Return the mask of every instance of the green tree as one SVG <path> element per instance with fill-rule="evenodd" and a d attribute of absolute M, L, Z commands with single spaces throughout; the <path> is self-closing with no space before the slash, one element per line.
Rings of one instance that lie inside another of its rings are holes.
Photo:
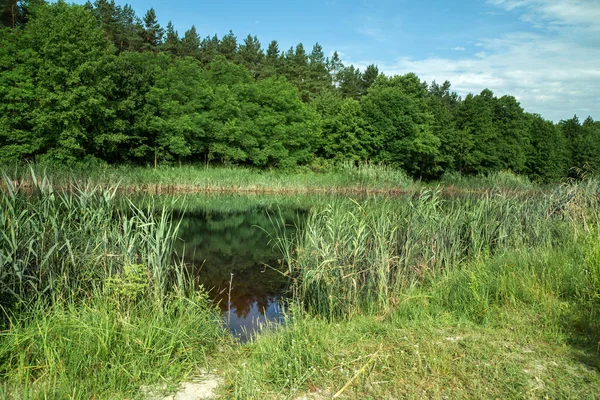
<path fill-rule="evenodd" d="M 113 42 L 119 51 L 140 51 L 143 46 L 142 32 L 143 28 L 139 19 L 131 6 L 127 4 L 121 8 L 117 5 L 117 29 L 113 36 Z"/>
<path fill-rule="evenodd" d="M 486 173 L 500 170 L 502 165 L 498 151 L 498 139 L 499 133 L 494 121 L 494 111 L 496 100 L 491 90 L 485 89 L 478 95 L 469 94 L 461 104 L 457 113 L 457 127 L 460 131 L 459 136 L 463 152 L 457 160 L 458 170 L 464 174 Z"/>
<path fill-rule="evenodd" d="M 379 70 L 377 66 L 373 64 L 369 65 L 361 75 L 360 90 L 360 95 L 361 97 L 367 94 L 368 90 L 376 80 L 379 75 Z"/>
<path fill-rule="evenodd" d="M 152 8 L 150 8 L 145 15 L 143 19 L 143 29 L 142 33 L 143 37 L 143 45 L 142 50 L 158 51 L 158 48 L 162 43 L 164 32 L 157 20 L 155 10 Z"/>
<path fill-rule="evenodd" d="M 493 120 L 498 133 L 497 151 L 500 164 L 500 168 L 522 174 L 526 172 L 526 157 L 530 150 L 530 143 L 529 132 L 524 112 L 514 97 L 510 96 L 504 96 L 499 99 L 495 99 L 494 116 Z"/>
<path fill-rule="evenodd" d="M 0 29 L 0 161 L 13 161 L 23 158 L 29 158 L 43 151 L 44 139 L 40 132 L 33 132 L 32 113 L 36 107 L 35 76 L 35 69 L 33 65 L 25 63 L 37 55 L 24 45 L 22 30 Z"/>
<path fill-rule="evenodd" d="M 86 6 L 97 18 L 105 34 L 106 39 L 112 42 L 119 51 L 132 50 L 136 50 L 140 48 L 141 44 L 141 27 L 135 23 L 136 17 L 132 8 L 126 5 L 125 7 L 117 6 L 113 0 L 96 0 L 93 5 L 89 4 Z"/>
<path fill-rule="evenodd" d="M 339 90 L 342 95 L 347 98 L 359 99 L 361 95 L 362 77 L 360 70 L 352 65 L 344 68 L 337 74 L 339 83 Z"/>
<path fill-rule="evenodd" d="M 19 9 L 18 0 L 2 0 L 0 3 L 0 28 L 5 27 L 16 28 L 20 18 L 20 14 L 21 10 Z"/>
<path fill-rule="evenodd" d="M 308 57 L 309 64 L 305 87 L 311 97 L 331 87 L 331 77 L 328 71 L 326 62 L 323 51 L 322 46 L 316 43 Z"/>
<path fill-rule="evenodd" d="M 180 38 L 171 21 L 169 21 L 167 25 L 164 44 L 163 45 L 163 50 L 174 55 L 182 55 L 183 50 L 182 49 L 182 42 Z M 196 53 L 198 52 L 199 42 L 196 48 Z"/>
<path fill-rule="evenodd" d="M 107 77 L 106 62 L 114 50 L 94 17 L 83 6 L 70 6 L 61 1 L 57 3 L 39 8 L 24 30 L 20 41 L 22 52 L 23 68 L 30 72 L 35 83 L 35 96 L 37 103 L 29 115 L 33 136 L 39 138 L 35 141 L 36 153 L 47 152 L 50 157 L 67 162 L 75 161 L 94 152 L 93 138 L 103 124 L 109 109 L 105 94 L 113 84 Z"/>
<path fill-rule="evenodd" d="M 259 65 L 260 71 L 258 75 L 262 78 L 266 78 L 274 76 L 278 74 L 281 69 L 281 64 L 280 51 L 278 43 L 276 40 L 270 42 L 265 55 L 261 64 Z"/>
<path fill-rule="evenodd" d="M 590 173 L 595 174 L 600 172 L 600 126 L 589 116 L 581 125 L 576 115 L 572 119 L 565 121 L 559 123 L 560 128 L 570 144 L 570 176 L 575 177 L 581 177 L 581 175 Z"/>
<path fill-rule="evenodd" d="M 199 59 L 203 66 L 210 64 L 218 54 L 219 40 L 218 35 L 211 36 L 213 37 L 208 36 L 202 40 L 200 44 Z"/>
<path fill-rule="evenodd" d="M 148 123 L 156 112 L 156 107 L 148 104 L 149 93 L 161 76 L 165 75 L 172 62 L 171 57 L 164 53 L 155 54 L 151 52 L 125 52 L 116 57 L 112 58 L 112 63 L 107 66 L 110 73 L 108 78 L 114 85 L 108 97 L 111 111 L 104 125 L 103 133 L 95 137 L 97 152 L 107 161 L 111 162 L 134 161 L 140 163 L 146 162 L 150 163 L 154 161 L 156 154 L 155 133 L 150 128 Z"/>
<path fill-rule="evenodd" d="M 201 58 L 200 51 L 201 42 L 194 25 L 190 29 L 186 31 L 180 43 L 180 48 L 182 56 L 187 56 L 197 58 L 197 59 Z"/>
<path fill-rule="evenodd" d="M 4 27 L 12 28 L 23 27 L 26 23 L 32 10 L 37 7 L 45 5 L 45 0 L 0 0 L 0 29 Z"/>
<path fill-rule="evenodd" d="M 579 145 L 581 142 L 580 138 L 581 134 L 581 124 L 576 114 L 570 120 L 561 120 L 558 125 L 563 135 L 566 139 L 568 144 L 567 148 L 569 165 L 569 177 L 576 177 L 580 176 L 581 168 L 579 161 L 576 161 L 577 155 L 579 151 Z"/>
<path fill-rule="evenodd" d="M 358 161 L 367 159 L 372 146 L 367 123 L 363 117 L 360 103 L 352 99 L 344 99 L 338 92 L 331 90 L 326 90 L 319 93 L 311 104 L 320 115 L 322 135 L 316 153 L 320 157 L 337 161 L 347 160 Z"/>
<path fill-rule="evenodd" d="M 560 129 L 550 121 L 544 120 L 540 115 L 532 114 L 526 114 L 528 125 L 531 146 L 527 158 L 527 174 L 532 180 L 544 183 L 554 182 L 559 180 L 567 175 L 568 159 L 567 141 Z"/>
<path fill-rule="evenodd" d="M 153 140 L 149 141 L 154 150 L 155 164 L 160 160 L 171 161 L 176 160 L 180 162 L 193 156 L 202 159 L 206 154 L 210 140 L 208 136 L 209 126 L 208 113 L 212 99 L 212 91 L 208 84 L 203 77 L 201 68 L 198 62 L 190 58 L 177 59 L 158 78 L 146 96 L 147 107 L 148 111 L 145 123 L 148 129 L 148 134 Z"/>
<path fill-rule="evenodd" d="M 229 61 L 238 62 L 238 47 L 237 38 L 231 30 L 229 33 L 224 36 L 220 41 L 217 48 L 219 54 L 223 56 Z"/>
<path fill-rule="evenodd" d="M 372 131 L 375 154 L 371 154 L 375 160 L 399 166 L 414 176 L 421 177 L 428 177 L 437 174 L 440 140 L 432 132 L 433 115 L 420 105 L 426 95 L 426 91 L 421 99 L 415 92 L 415 87 L 423 87 L 419 82 L 415 82 L 413 75 L 390 77 L 380 76 L 372 86 L 367 95 L 363 98 L 361 103 L 364 117 Z"/>
<path fill-rule="evenodd" d="M 244 39 L 244 43 L 239 47 L 239 56 L 243 65 L 249 70 L 253 77 L 257 78 L 260 74 L 260 70 L 259 67 L 263 60 L 264 56 L 261 46 L 261 44 L 257 37 L 249 35 Z"/>
<path fill-rule="evenodd" d="M 318 116 L 310 106 L 302 102 L 295 87 L 284 80 L 275 78 L 269 78 L 246 86 L 242 92 L 242 98 L 248 99 L 247 103 L 242 106 L 245 127 L 256 140 L 256 148 L 246 149 L 249 159 L 253 165 L 264 167 L 290 168 L 298 164 L 306 164 L 312 159 L 320 133 L 320 124 Z"/>
<path fill-rule="evenodd" d="M 454 93 L 450 91 L 450 82 L 446 81 L 440 86 L 435 81 L 428 87 L 427 102 L 427 107 L 433 115 L 432 133 L 440 140 L 440 149 L 438 161 L 440 167 L 439 173 L 450 171 L 457 171 L 461 169 L 457 162 L 463 158 L 466 149 L 470 149 L 469 144 L 464 141 L 465 137 L 460 135 L 460 131 L 457 129 L 456 112 L 460 103 L 459 97 Z"/>
<path fill-rule="evenodd" d="M 297 88 L 303 99 L 307 100 L 309 96 L 305 91 L 305 86 L 308 69 L 308 57 L 305 51 L 303 44 L 299 43 L 294 49 L 291 48 L 286 54 L 286 61 L 285 75 L 290 83 L 294 84 Z"/>
<path fill-rule="evenodd" d="M 341 60 L 337 51 L 335 51 L 330 59 L 326 60 L 328 72 L 330 73 L 332 82 L 335 88 L 340 86 L 341 79 L 340 74 L 344 69 L 344 66 Z"/>
<path fill-rule="evenodd" d="M 242 105 L 238 94 L 241 89 L 253 81 L 249 71 L 245 67 L 230 62 L 223 55 L 218 55 L 204 71 L 204 77 L 212 88 L 214 95 L 210 108 L 210 134 L 212 139 L 207 150 L 206 161 L 216 160 L 222 163 L 245 163 L 248 159 L 247 148 L 254 146 L 254 139 L 248 131 L 243 129 L 241 122 L 242 116 Z"/>

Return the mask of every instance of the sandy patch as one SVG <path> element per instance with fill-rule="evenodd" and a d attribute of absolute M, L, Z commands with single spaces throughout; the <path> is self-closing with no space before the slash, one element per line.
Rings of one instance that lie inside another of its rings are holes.
<path fill-rule="evenodd" d="M 180 389 L 176 394 L 165 397 L 164 400 L 195 400 L 212 399 L 216 398 L 215 391 L 219 384 L 217 377 L 213 375 L 206 375 L 201 380 L 193 382 L 186 382 L 182 383 Z"/>

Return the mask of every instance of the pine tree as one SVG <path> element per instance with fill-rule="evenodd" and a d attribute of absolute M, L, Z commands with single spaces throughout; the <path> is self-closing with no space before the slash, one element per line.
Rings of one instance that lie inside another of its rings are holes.
<path fill-rule="evenodd" d="M 218 54 L 219 40 L 218 35 L 211 36 L 213 37 L 208 36 L 202 40 L 200 44 L 199 59 L 201 63 L 205 66 L 211 63 Z"/>
<path fill-rule="evenodd" d="M 379 70 L 377 66 L 373 64 L 370 64 L 361 75 L 360 90 L 360 95 L 361 97 L 367 94 L 368 90 L 372 85 L 375 81 L 379 75 Z"/>
<path fill-rule="evenodd" d="M 6 27 L 9 28 L 23 27 L 27 23 L 29 16 L 31 10 L 36 7 L 42 6 L 46 4 L 45 0 L 0 0 L 0 28 Z"/>
<path fill-rule="evenodd" d="M 3 0 L 0 4 L 0 28 L 4 27 L 15 28 L 19 19 L 20 15 L 20 10 L 18 4 L 18 0 Z"/>
<path fill-rule="evenodd" d="M 302 43 L 299 43 L 295 49 L 291 48 L 286 55 L 287 71 L 287 77 L 289 81 L 297 87 L 303 97 L 304 101 L 308 95 L 304 95 L 306 77 L 308 70 L 308 59 Z"/>
<path fill-rule="evenodd" d="M 218 45 L 218 53 L 224 56 L 227 60 L 237 62 L 238 60 L 237 55 L 238 48 L 237 39 L 233 32 L 231 31 L 222 38 Z"/>
<path fill-rule="evenodd" d="M 330 73 L 333 84 L 335 87 L 339 87 L 341 79 L 340 74 L 344 69 L 344 66 L 341 60 L 337 51 L 335 51 L 332 56 L 327 62 L 328 72 Z"/>
<path fill-rule="evenodd" d="M 527 174 L 532 180 L 543 183 L 556 182 L 567 175 L 568 163 L 568 155 L 566 139 L 560 129 L 550 121 L 544 120 L 541 116 L 532 114 L 526 114 L 528 129 L 528 135 L 531 145 L 526 159 Z"/>
<path fill-rule="evenodd" d="M 360 70 L 352 65 L 348 66 L 350 67 L 345 67 L 337 74 L 340 94 L 347 98 L 358 99 L 361 97 L 362 77 Z"/>
<path fill-rule="evenodd" d="M 163 46 L 164 51 L 168 52 L 174 55 L 182 55 L 182 47 L 180 38 L 171 21 L 169 21 L 166 30 L 166 35 L 165 40 Z"/>
<path fill-rule="evenodd" d="M 478 95 L 469 94 L 461 104 L 457 114 L 457 127 L 460 131 L 460 140 L 465 144 L 457 162 L 460 173 L 467 174 L 487 173 L 500 170 L 502 166 L 498 149 L 499 132 L 494 120 L 494 111 L 496 100 L 491 90 L 485 89 Z"/>
<path fill-rule="evenodd" d="M 196 58 L 200 58 L 200 48 L 201 42 L 196 30 L 194 24 L 190 29 L 186 31 L 182 40 L 181 39 L 180 48 L 182 56 L 187 56 Z"/>
<path fill-rule="evenodd" d="M 259 66 L 264 58 L 264 54 L 261 47 L 261 44 L 257 37 L 249 35 L 244 39 L 244 43 L 239 48 L 239 55 L 242 63 L 251 73 L 255 78 L 259 76 Z"/>
<path fill-rule="evenodd" d="M 308 92 L 313 95 L 331 87 L 331 78 L 328 71 L 322 47 L 316 42 L 308 58 L 309 62 L 307 78 L 305 87 Z"/>
<path fill-rule="evenodd" d="M 529 148 L 530 144 L 529 132 L 524 112 L 515 98 L 511 96 L 504 96 L 499 99 L 495 99 L 494 115 L 493 119 L 495 127 L 498 131 L 497 151 L 501 169 L 505 170 L 509 170 L 515 173 L 521 174 L 526 172 L 526 157 L 530 152 Z"/>
<path fill-rule="evenodd" d="M 143 50 L 148 50 L 156 52 L 161 44 L 164 35 L 164 31 L 161 27 L 157 20 L 155 10 L 152 8 L 150 8 L 145 15 L 143 19 Z"/>
<path fill-rule="evenodd" d="M 269 43 L 263 62 L 259 66 L 260 71 L 258 75 L 262 78 L 266 78 L 274 76 L 280 73 L 281 69 L 281 62 L 279 46 L 277 41 L 274 40 Z"/>

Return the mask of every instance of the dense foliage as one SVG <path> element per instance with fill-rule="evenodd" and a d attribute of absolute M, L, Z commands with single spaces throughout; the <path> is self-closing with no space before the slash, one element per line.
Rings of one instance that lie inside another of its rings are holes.
<path fill-rule="evenodd" d="M 588 117 L 582 124 L 576 116 L 556 124 L 524 111 L 514 96 L 497 97 L 489 90 L 459 98 L 448 82 L 427 84 L 413 74 L 389 77 L 380 73 L 374 64 L 362 71 L 352 66 L 344 66 L 337 53 L 327 59 L 318 43 L 308 53 L 302 44 L 285 51 L 273 40 L 264 51 L 256 36 L 248 35 L 240 44 L 233 31 L 220 38 L 215 35 L 201 38 L 193 26 L 181 37 L 170 22 L 164 30 L 152 8 L 140 20 L 129 5 L 119 6 L 112 0 L 97 0 L 82 7 L 61 2 L 46 5 L 43 0 L 9 1 L 0 5 L 0 161 L 47 160 L 68 163 L 99 160 L 110 163 L 156 164 L 173 162 L 234 164 L 247 166 L 287 168 L 299 165 L 320 166 L 344 160 L 380 162 L 400 167 L 415 177 L 431 179 L 448 172 L 476 174 L 507 170 L 544 182 L 600 170 L 600 124 Z"/>

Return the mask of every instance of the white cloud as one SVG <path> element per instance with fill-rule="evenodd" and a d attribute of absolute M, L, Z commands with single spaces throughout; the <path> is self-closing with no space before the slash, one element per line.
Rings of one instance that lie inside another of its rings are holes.
<path fill-rule="evenodd" d="M 522 17 L 524 20 L 541 24 L 545 22 L 555 26 L 584 25 L 596 31 L 600 29 L 598 22 L 600 18 L 600 2 L 593 0 L 488 0 L 488 3 L 496 6 L 508 11 L 518 10 L 523 12 Z"/>
<path fill-rule="evenodd" d="M 358 32 L 368 37 L 377 41 L 381 42 L 385 41 L 386 36 L 385 35 L 382 29 L 374 27 L 368 26 L 362 26 L 357 29 Z"/>
<path fill-rule="evenodd" d="M 480 39 L 476 45 L 479 51 L 474 56 L 457 59 L 432 57 L 420 60 L 401 58 L 392 63 L 378 63 L 380 69 L 387 74 L 402 74 L 414 71 L 422 80 L 443 82 L 448 79 L 459 94 L 478 93 L 485 88 L 491 89 L 498 95 L 510 94 L 516 97 L 527 111 L 539 113 L 546 118 L 556 121 L 569 118 L 575 113 L 584 118 L 591 113 L 595 119 L 600 119 L 600 34 L 600 0 L 487 0 L 492 4 L 506 11 L 514 12 L 537 28 L 536 33 L 524 32 L 511 32 L 498 37 Z M 374 61 L 356 63 L 363 68 Z"/>
<path fill-rule="evenodd" d="M 357 32 L 373 40 L 380 42 L 385 42 L 387 38 L 386 34 L 382 28 L 382 22 L 376 18 L 369 16 L 362 17 L 362 21 L 356 29 Z"/>
<path fill-rule="evenodd" d="M 450 49 L 448 50 L 455 51 L 464 51 L 466 50 L 465 47 L 458 46 Z"/>

